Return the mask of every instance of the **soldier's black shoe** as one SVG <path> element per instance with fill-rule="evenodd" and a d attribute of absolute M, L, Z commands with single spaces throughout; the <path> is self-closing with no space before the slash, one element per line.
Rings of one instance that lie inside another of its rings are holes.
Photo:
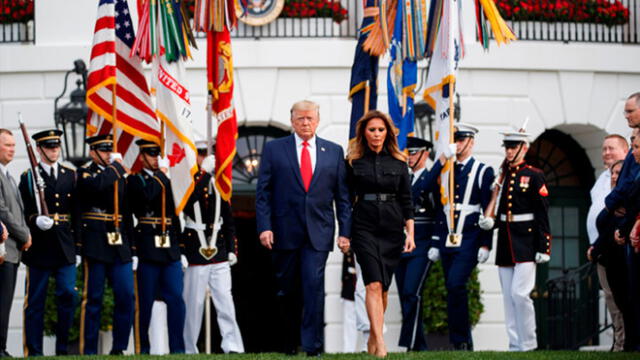
<path fill-rule="evenodd" d="M 464 342 L 462 343 L 453 344 L 455 350 L 462 351 L 473 351 L 473 347 L 472 344 Z"/>
<path fill-rule="evenodd" d="M 110 355 L 124 355 L 124 354 L 123 350 L 111 350 L 110 353 Z"/>
<path fill-rule="evenodd" d="M 319 350 L 316 350 L 312 351 L 307 351 L 306 353 L 307 357 L 319 357 L 321 356 L 321 352 Z"/>
<path fill-rule="evenodd" d="M 56 356 L 67 356 L 68 354 L 69 353 L 65 350 L 59 350 L 61 351 L 56 351 Z"/>

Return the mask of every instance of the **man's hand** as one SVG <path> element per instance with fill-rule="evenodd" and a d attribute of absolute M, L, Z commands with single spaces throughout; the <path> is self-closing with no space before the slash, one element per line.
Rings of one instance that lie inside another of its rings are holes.
<path fill-rule="evenodd" d="M 614 241 L 619 245 L 624 245 L 625 243 L 625 238 L 621 236 L 620 231 L 617 229 L 614 234 Z"/>
<path fill-rule="evenodd" d="M 54 224 L 54 220 L 47 216 L 41 215 L 40 215 L 36 217 L 36 225 L 40 230 L 45 231 L 51 229 Z"/>
<path fill-rule="evenodd" d="M 75 264 L 76 268 L 80 266 L 82 262 L 82 257 L 80 255 L 76 255 L 76 262 Z"/>
<path fill-rule="evenodd" d="M 341 251 L 345 254 L 349 251 L 350 247 L 350 239 L 346 237 L 340 236 L 338 238 L 338 246 Z"/>
<path fill-rule="evenodd" d="M 259 237 L 261 245 L 272 251 L 274 240 L 273 232 L 269 230 L 262 232 Z"/>
<path fill-rule="evenodd" d="M 0 222 L 0 226 L 2 226 L 2 234 L 0 243 L 2 243 L 8 239 L 8 235 L 9 235 L 8 231 L 6 227 L 3 223 Z"/>
<path fill-rule="evenodd" d="M 0 263 L 1 265 L 4 261 L 4 258 L 6 254 L 6 252 L 5 243 L 0 243 Z"/>
<path fill-rule="evenodd" d="M 215 156 L 213 155 L 208 155 L 208 156 L 204 158 L 200 166 L 201 170 L 202 170 L 208 173 L 212 173 L 214 171 L 215 167 Z"/>
<path fill-rule="evenodd" d="M 234 252 L 230 252 L 228 255 L 228 261 L 230 266 L 233 266 L 238 263 L 238 259 L 236 254 Z"/>
<path fill-rule="evenodd" d="M 428 250 L 428 256 L 429 260 L 433 262 L 437 262 L 440 258 L 440 253 L 438 248 L 432 247 Z"/>
<path fill-rule="evenodd" d="M 133 271 L 137 271 L 138 265 L 139 260 L 137 256 L 132 256 L 132 269 Z"/>
<path fill-rule="evenodd" d="M 22 246 L 21 251 L 28 251 L 32 244 L 31 234 L 30 236 L 29 234 L 28 241 Z"/>
<path fill-rule="evenodd" d="M 550 261 L 550 255 L 543 253 L 537 252 L 535 255 L 535 262 L 538 264 L 546 263 Z"/>
<path fill-rule="evenodd" d="M 184 270 L 185 270 L 189 267 L 189 263 L 187 257 L 183 254 L 182 254 L 180 259 L 183 271 Z"/>
<path fill-rule="evenodd" d="M 113 152 L 109 154 L 109 163 L 117 162 L 121 164 L 122 166 L 123 161 L 121 153 Z"/>
<path fill-rule="evenodd" d="M 479 263 L 484 263 L 488 260 L 490 253 L 490 251 L 487 246 L 483 246 L 479 248 L 477 256 L 477 259 Z"/>
<path fill-rule="evenodd" d="M 403 252 L 404 253 L 409 253 L 413 251 L 416 247 L 415 242 L 413 236 L 407 235 L 405 241 Z"/>
<path fill-rule="evenodd" d="M 170 166 L 170 162 L 168 158 L 169 157 L 164 157 L 158 156 L 158 166 L 160 170 L 161 171 L 166 174 L 167 173 Z"/>
<path fill-rule="evenodd" d="M 494 226 L 495 223 L 493 218 L 491 217 L 485 217 L 481 214 L 479 218 L 478 225 L 482 230 L 492 230 Z"/>

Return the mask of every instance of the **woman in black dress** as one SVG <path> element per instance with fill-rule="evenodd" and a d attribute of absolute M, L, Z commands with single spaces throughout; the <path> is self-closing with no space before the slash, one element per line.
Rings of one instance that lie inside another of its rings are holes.
<path fill-rule="evenodd" d="M 367 352 L 383 358 L 387 353 L 382 332 L 388 292 L 391 281 L 402 252 L 411 252 L 415 247 L 413 214 L 410 179 L 405 155 L 398 148 L 395 128 L 388 115 L 374 110 L 364 115 L 356 125 L 356 137 L 350 144 L 347 159 L 347 175 L 353 203 L 351 246 L 361 267 L 366 288 L 366 306 L 371 326 Z"/>

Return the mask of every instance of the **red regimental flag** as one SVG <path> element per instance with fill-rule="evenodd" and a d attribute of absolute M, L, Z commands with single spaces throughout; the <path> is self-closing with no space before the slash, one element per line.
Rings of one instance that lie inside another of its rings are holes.
<path fill-rule="evenodd" d="M 233 159 L 236 153 L 237 125 L 236 113 L 233 104 L 233 66 L 231 49 L 230 32 L 226 28 L 221 32 L 210 31 L 207 36 L 208 44 L 207 69 L 208 77 L 208 87 L 213 97 L 212 108 L 217 124 L 217 135 L 215 149 L 216 162 L 215 179 L 216 186 L 221 196 L 225 201 L 229 201 L 232 193 L 232 173 Z"/>

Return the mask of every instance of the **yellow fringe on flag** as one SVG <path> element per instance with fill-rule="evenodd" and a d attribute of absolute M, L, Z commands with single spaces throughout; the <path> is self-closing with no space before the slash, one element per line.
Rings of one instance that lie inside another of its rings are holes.
<path fill-rule="evenodd" d="M 501 16 L 495 4 L 494 0 L 479 0 L 482 5 L 485 15 L 490 24 L 495 39 L 498 45 L 502 43 L 506 44 L 511 41 L 516 40 L 516 36 L 509 27 Z"/>
<path fill-rule="evenodd" d="M 382 1 L 380 8 L 380 14 L 375 17 L 371 31 L 363 44 L 363 49 L 373 56 L 382 56 L 387 50 L 389 48 L 391 35 L 394 27 L 387 24 L 394 24 L 397 10 L 397 0 L 388 0 L 386 1 Z"/>

